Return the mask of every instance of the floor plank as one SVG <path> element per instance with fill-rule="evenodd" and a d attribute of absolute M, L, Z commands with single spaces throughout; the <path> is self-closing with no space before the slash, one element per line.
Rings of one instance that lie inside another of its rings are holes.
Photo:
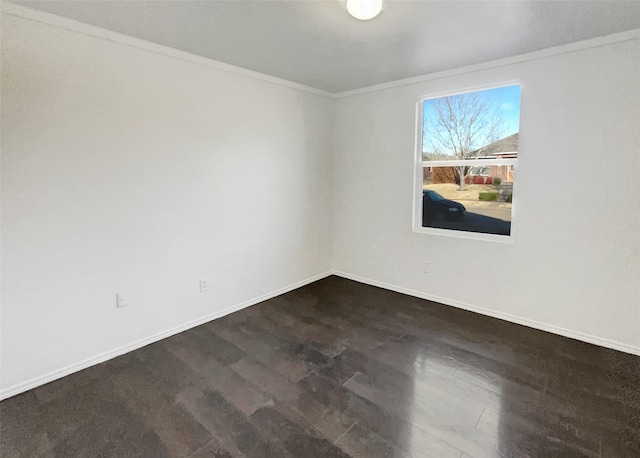
<path fill-rule="evenodd" d="M 337 277 L 330 277 L 40 387 L 0 403 L 0 458 L 73 456 L 223 458 L 271 457 L 456 458 L 547 456 L 640 457 L 640 358 Z"/>

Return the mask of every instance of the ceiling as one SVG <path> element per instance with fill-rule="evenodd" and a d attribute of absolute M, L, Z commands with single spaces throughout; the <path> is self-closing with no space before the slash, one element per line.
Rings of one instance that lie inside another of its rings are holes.
<path fill-rule="evenodd" d="M 362 22 L 348 16 L 343 0 L 311 1 L 236 0 L 232 1 L 19 1 L 14 3 L 55 14 L 152 42 L 281 78 L 333 93 L 347 91 L 372 85 L 511 56 L 590 38 L 640 28 L 640 0 L 503 1 L 401 1 L 387 0 L 383 12 L 371 21 Z"/>

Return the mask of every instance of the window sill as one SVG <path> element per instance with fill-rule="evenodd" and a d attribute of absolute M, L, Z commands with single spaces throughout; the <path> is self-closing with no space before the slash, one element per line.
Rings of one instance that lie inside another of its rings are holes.
<path fill-rule="evenodd" d="M 413 232 L 416 233 L 433 235 L 467 239 L 494 242 L 508 244 L 514 244 L 514 235 L 502 235 L 483 233 L 466 231 L 456 230 L 425 227 L 413 227 Z"/>

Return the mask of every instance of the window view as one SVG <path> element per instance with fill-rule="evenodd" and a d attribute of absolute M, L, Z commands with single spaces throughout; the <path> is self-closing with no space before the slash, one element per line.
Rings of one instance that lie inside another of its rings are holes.
<path fill-rule="evenodd" d="M 513 187 L 518 155 L 518 144 L 520 109 L 520 85 L 492 89 L 423 100 L 422 106 L 422 155 L 420 163 L 422 182 L 421 213 L 421 227 L 507 236 L 511 235 Z"/>

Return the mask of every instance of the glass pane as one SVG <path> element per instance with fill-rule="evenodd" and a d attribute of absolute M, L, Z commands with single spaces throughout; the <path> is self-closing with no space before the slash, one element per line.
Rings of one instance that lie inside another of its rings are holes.
<path fill-rule="evenodd" d="M 517 158 L 518 150 L 518 138 L 520 115 L 520 99 L 521 89 L 518 85 L 423 100 L 422 161 L 439 160 L 500 159 L 510 159 Z"/>
<path fill-rule="evenodd" d="M 509 236 L 511 232 L 514 167 L 509 165 L 490 165 L 476 169 L 487 174 L 472 174 L 474 168 L 466 167 L 423 167 L 422 226 L 427 227 L 460 231 L 502 235 Z M 463 175 L 464 186 L 462 190 L 459 181 L 460 172 Z"/>

